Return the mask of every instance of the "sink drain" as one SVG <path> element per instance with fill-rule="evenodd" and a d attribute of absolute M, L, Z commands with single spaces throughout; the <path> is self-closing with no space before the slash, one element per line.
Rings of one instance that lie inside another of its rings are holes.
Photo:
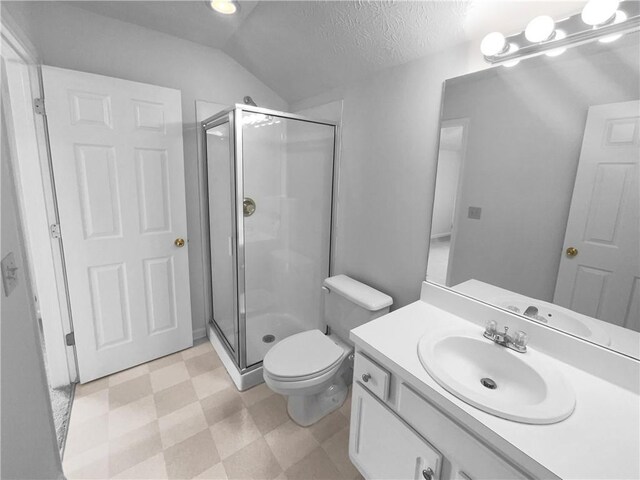
<path fill-rule="evenodd" d="M 269 334 L 262 336 L 262 341 L 265 343 L 270 343 L 274 342 L 276 336 Z"/>
<path fill-rule="evenodd" d="M 497 387 L 497 385 L 495 381 L 489 378 L 485 377 L 480 380 L 481 384 L 485 387 L 489 389 L 496 389 Z"/>

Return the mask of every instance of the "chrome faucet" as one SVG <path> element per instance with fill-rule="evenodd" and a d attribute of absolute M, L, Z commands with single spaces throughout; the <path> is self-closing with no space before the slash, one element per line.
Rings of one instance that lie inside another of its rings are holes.
<path fill-rule="evenodd" d="M 489 321 L 486 326 L 483 336 L 497 344 L 511 349 L 520 353 L 525 353 L 527 350 L 528 335 L 523 331 L 517 331 L 514 337 L 508 334 L 509 327 L 504 325 L 504 332 L 500 333 L 497 330 L 497 323 L 494 321 Z"/>

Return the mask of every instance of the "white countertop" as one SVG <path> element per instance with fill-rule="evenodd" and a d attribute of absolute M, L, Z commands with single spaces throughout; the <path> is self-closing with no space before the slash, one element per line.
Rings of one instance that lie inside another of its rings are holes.
<path fill-rule="evenodd" d="M 576 406 L 572 415 L 562 422 L 548 425 L 535 425 L 519 423 L 503 419 L 484 412 L 460 400 L 436 383 L 421 365 L 417 352 L 418 341 L 424 335 L 441 328 L 455 328 L 476 329 L 480 338 L 484 328 L 421 300 L 352 330 L 351 337 L 359 350 L 364 350 L 414 388 L 440 405 L 448 404 L 448 410 L 475 432 L 485 438 L 496 447 L 502 447 L 489 440 L 496 435 L 543 468 L 561 478 L 588 479 L 640 479 L 640 398 L 638 394 L 548 356 L 536 350 L 535 339 L 531 340 L 527 354 L 553 364 L 555 369 L 565 375 L 576 393 Z"/>

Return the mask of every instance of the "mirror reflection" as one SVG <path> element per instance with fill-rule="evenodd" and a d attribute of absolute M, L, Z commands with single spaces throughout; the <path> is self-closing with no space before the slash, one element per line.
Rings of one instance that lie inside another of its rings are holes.
<path fill-rule="evenodd" d="M 439 283 L 532 320 L 640 359 L 640 255 L 639 194 L 640 40 L 637 32 L 607 43 L 595 42 L 567 50 L 562 55 L 531 58 L 511 67 L 502 66 L 445 81 L 442 110 L 440 144 L 427 275 L 427 281 Z"/>

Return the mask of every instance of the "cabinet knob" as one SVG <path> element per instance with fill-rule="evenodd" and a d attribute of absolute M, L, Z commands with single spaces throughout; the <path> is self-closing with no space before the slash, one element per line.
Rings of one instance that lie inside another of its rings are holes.
<path fill-rule="evenodd" d="M 428 468 L 423 470 L 422 473 L 423 476 L 425 480 L 433 480 L 434 471 L 429 467 Z"/>
<path fill-rule="evenodd" d="M 371 376 L 369 373 L 364 373 L 366 374 L 363 374 L 361 378 L 362 378 L 363 382 L 367 383 L 370 380 Z"/>

